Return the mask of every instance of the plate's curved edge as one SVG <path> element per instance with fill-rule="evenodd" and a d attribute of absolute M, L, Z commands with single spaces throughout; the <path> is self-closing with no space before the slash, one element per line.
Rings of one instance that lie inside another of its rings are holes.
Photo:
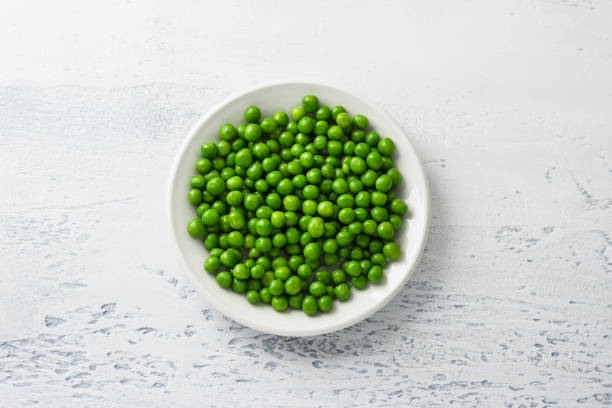
<path fill-rule="evenodd" d="M 242 92 L 233 94 L 214 105 L 212 109 L 198 120 L 191 128 L 184 139 L 173 161 L 167 189 L 168 224 L 174 237 L 173 242 L 174 250 L 180 260 L 180 265 L 185 269 L 189 269 L 176 239 L 177 227 L 172 214 L 174 209 L 173 202 L 174 191 L 180 160 L 187 150 L 190 141 L 202 126 L 221 109 L 226 105 L 243 96 L 263 89 L 286 85 L 297 85 L 323 87 L 334 89 L 355 97 L 368 105 L 391 123 L 399 133 L 403 135 L 407 144 L 414 154 L 423 183 L 424 191 L 423 198 L 425 202 L 424 208 L 425 212 L 423 231 L 423 238 L 417 251 L 417 255 L 409 266 L 409 270 L 402 282 L 393 289 L 387 297 L 368 312 L 342 323 L 313 330 L 304 329 L 279 331 L 273 327 L 263 326 L 256 323 L 245 321 L 230 309 L 220 304 L 211 305 L 229 318 L 242 325 L 264 333 L 289 337 L 303 337 L 320 335 L 329 333 L 349 327 L 371 316 L 385 306 L 403 289 L 407 282 L 411 278 L 420 262 L 429 237 L 431 217 L 431 197 L 429 182 L 422 163 L 411 141 L 396 121 L 374 103 L 360 94 L 351 90 L 321 82 L 283 80 L 268 82 L 251 87 Z M 209 291 L 203 286 L 189 273 L 184 273 L 188 279 L 208 302 L 211 295 Z"/>

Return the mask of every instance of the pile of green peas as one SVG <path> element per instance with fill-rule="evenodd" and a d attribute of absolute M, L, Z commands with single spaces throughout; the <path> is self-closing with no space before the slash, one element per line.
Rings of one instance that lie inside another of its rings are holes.
<path fill-rule="evenodd" d="M 394 240 L 408 206 L 391 191 L 403 180 L 391 158 L 395 150 L 393 141 L 367 129 L 369 118 L 359 114 L 351 117 L 344 107 L 320 105 L 317 96 L 305 95 L 300 106 L 293 108 L 290 113 L 280 112 L 262 119 L 260 109 L 249 105 L 244 114 L 245 124 L 223 124 L 219 130 L 220 141 L 201 144 L 201 157 L 195 164 L 196 174 L 191 178 L 188 199 L 198 215 L 187 224 L 187 231 L 192 237 L 201 239 L 210 253 L 204 262 L 204 269 L 215 276 L 220 286 L 246 295 L 248 303 L 268 303 L 278 312 L 288 308 L 301 309 L 308 315 L 331 311 L 335 299 L 346 302 L 352 289 L 365 289 L 368 283 L 381 283 L 384 265 L 400 256 L 400 248 Z"/>

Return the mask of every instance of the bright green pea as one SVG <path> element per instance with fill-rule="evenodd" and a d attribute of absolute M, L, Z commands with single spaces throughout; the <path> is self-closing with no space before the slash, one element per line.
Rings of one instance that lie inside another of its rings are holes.
<path fill-rule="evenodd" d="M 189 202 L 193 205 L 198 205 L 202 202 L 203 196 L 203 194 L 201 190 L 194 188 L 189 191 L 187 197 Z"/>
<path fill-rule="evenodd" d="M 391 211 L 392 212 L 401 216 L 403 216 L 407 211 L 407 206 L 401 199 L 395 198 L 397 199 L 392 200 L 389 207 Z"/>
<path fill-rule="evenodd" d="M 343 301 L 347 300 L 350 296 L 350 287 L 345 283 L 340 283 L 335 287 L 334 292 L 335 296 L 338 300 Z"/>
<path fill-rule="evenodd" d="M 218 273 L 216 276 L 216 280 L 219 286 L 223 288 L 225 288 L 229 287 L 232 283 L 232 277 L 230 273 L 226 271 L 225 271 Z"/>
<path fill-rule="evenodd" d="M 200 238 L 204 235 L 206 230 L 205 229 L 204 225 L 201 220 L 202 219 L 197 218 L 193 218 L 187 225 L 187 230 L 190 235 L 195 238 Z"/>
<path fill-rule="evenodd" d="M 368 119 L 365 115 L 358 114 L 353 117 L 353 118 L 352 122 L 354 126 L 360 129 L 363 129 L 367 127 L 368 123 Z"/>
<path fill-rule="evenodd" d="M 376 179 L 375 185 L 377 190 L 382 192 L 386 192 L 391 190 L 392 186 L 392 182 L 391 178 L 387 175 L 383 174 Z"/>
<path fill-rule="evenodd" d="M 230 141 L 235 138 L 237 133 L 236 130 L 232 124 L 227 123 L 223 125 L 222 125 L 219 130 L 219 137 L 224 141 Z"/>
<path fill-rule="evenodd" d="M 335 118 L 337 124 L 342 128 L 348 128 L 351 124 L 351 118 L 346 112 L 342 112 L 337 114 Z"/>
<path fill-rule="evenodd" d="M 318 98 L 314 95 L 307 95 L 303 97 L 302 101 L 302 105 L 304 109 L 307 113 L 314 113 L 317 111 L 319 102 Z"/>
<path fill-rule="evenodd" d="M 366 276 L 361 275 L 363 276 L 352 277 L 351 280 L 351 285 L 355 288 L 361 290 L 366 288 L 367 284 L 367 280 Z"/>
<path fill-rule="evenodd" d="M 285 311 L 288 307 L 288 301 L 286 296 L 282 295 L 280 296 L 273 296 L 271 300 L 271 304 L 274 310 L 278 312 Z"/>
<path fill-rule="evenodd" d="M 293 121 L 297 123 L 301 118 L 305 116 L 306 112 L 305 112 L 304 108 L 300 107 L 293 107 L 291 111 L 291 117 Z"/>
<path fill-rule="evenodd" d="M 255 304 L 259 303 L 260 299 L 261 299 L 260 294 L 257 290 L 249 290 L 248 292 L 247 290 L 246 297 L 247 301 L 251 304 Z"/>
<path fill-rule="evenodd" d="M 244 118 L 247 123 L 255 123 L 259 122 L 261 116 L 261 112 L 259 108 L 255 106 L 251 105 L 245 110 Z"/>
<path fill-rule="evenodd" d="M 316 314 L 318 310 L 318 306 L 316 298 L 314 296 L 308 295 L 303 298 L 302 303 L 302 309 L 306 315 L 307 315 L 311 316 Z"/>
<path fill-rule="evenodd" d="M 338 220 L 344 224 L 349 224 L 353 222 L 355 218 L 354 212 L 352 208 L 343 208 L 339 211 L 338 216 Z"/>
<path fill-rule="evenodd" d="M 324 295 L 319 298 L 317 303 L 319 308 L 322 312 L 327 312 L 331 310 L 333 305 L 333 299 L 328 295 Z"/>
<path fill-rule="evenodd" d="M 250 166 L 253 161 L 253 157 L 251 152 L 248 148 L 244 148 L 240 150 L 239 150 L 236 155 L 236 164 L 241 167 L 246 168 Z"/>
<path fill-rule="evenodd" d="M 280 111 L 273 115 L 273 118 L 277 125 L 277 126 L 284 127 L 288 124 L 289 120 L 289 119 L 288 115 L 284 112 Z"/>
<path fill-rule="evenodd" d="M 394 153 L 395 149 L 395 146 L 393 141 L 389 138 L 383 138 L 378 141 L 378 149 L 381 154 L 386 156 L 390 156 Z"/>

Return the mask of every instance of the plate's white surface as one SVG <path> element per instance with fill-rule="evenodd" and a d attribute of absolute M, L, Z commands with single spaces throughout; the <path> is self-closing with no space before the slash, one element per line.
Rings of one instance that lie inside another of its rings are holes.
<path fill-rule="evenodd" d="M 178 154 L 169 182 L 169 215 L 175 240 L 187 274 L 200 293 L 216 308 L 239 323 L 261 331 L 280 335 L 295 336 L 315 335 L 337 330 L 358 322 L 367 317 L 382 307 L 399 291 L 409 278 L 418 262 L 426 240 L 430 214 L 429 190 L 422 166 L 410 142 L 397 124 L 379 109 L 354 94 L 326 85 L 310 83 L 279 83 L 259 87 L 224 102 L 201 119 L 188 135 Z M 214 278 L 203 270 L 203 262 L 208 253 L 200 240 L 191 238 L 186 231 L 186 223 L 195 216 L 194 208 L 186 199 L 189 188 L 189 178 L 195 174 L 194 164 L 200 156 L 200 146 L 204 141 L 218 140 L 218 128 L 224 123 L 242 123 L 244 109 L 250 105 L 257 105 L 262 111 L 262 117 L 269 116 L 280 110 L 288 112 L 294 106 L 299 105 L 304 94 L 316 94 L 321 103 L 332 106 L 341 103 L 351 115 L 359 113 L 366 115 L 369 119 L 371 128 L 375 130 L 383 137 L 391 137 L 397 146 L 393 161 L 403 176 L 403 182 L 396 192 L 409 206 L 409 218 L 405 222 L 396 239 L 402 249 L 402 256 L 385 268 L 385 279 L 378 285 L 369 284 L 366 290 L 352 290 L 351 298 L 345 302 L 334 301 L 334 309 L 328 313 L 320 313 L 314 317 L 308 317 L 302 311 L 290 310 L 279 314 L 267 305 L 254 306 L 249 304 L 243 295 L 219 287 Z"/>

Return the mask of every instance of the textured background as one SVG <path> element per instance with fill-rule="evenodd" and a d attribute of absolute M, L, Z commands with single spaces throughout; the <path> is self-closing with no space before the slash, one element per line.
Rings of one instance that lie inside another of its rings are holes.
<path fill-rule="evenodd" d="M 612 404 L 612 24 L 611 1 L 476 1 L 453 2 L 190 2 L 186 1 L 4 2 L 0 18 L 0 406 L 136 407 L 241 406 L 477 406 L 595 406 Z M 171 247 L 165 212 L 166 182 L 171 161 L 186 132 L 204 112 L 228 96 L 254 84 L 290 78 L 318 80 L 351 88 L 373 100 L 401 124 L 422 157 L 432 187 L 433 215 L 430 238 L 420 267 L 404 290 L 381 311 L 360 324 L 332 334 L 308 338 L 280 338 L 241 327 L 216 312 L 185 281 Z"/>

